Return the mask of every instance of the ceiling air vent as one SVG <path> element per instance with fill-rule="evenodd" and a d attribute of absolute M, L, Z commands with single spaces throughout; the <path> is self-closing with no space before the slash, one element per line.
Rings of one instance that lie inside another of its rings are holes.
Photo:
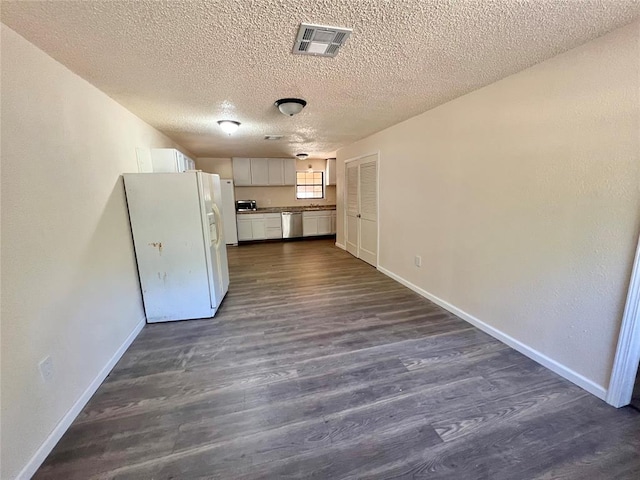
<path fill-rule="evenodd" d="M 321 56 L 332 57 L 336 56 L 341 46 L 345 43 L 352 31 L 352 29 L 301 23 L 293 50 L 293 54 L 299 54 Z"/>

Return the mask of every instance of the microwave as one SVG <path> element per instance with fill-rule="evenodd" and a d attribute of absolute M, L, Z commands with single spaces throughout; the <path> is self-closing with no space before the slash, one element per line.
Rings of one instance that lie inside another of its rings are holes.
<path fill-rule="evenodd" d="M 254 200 L 239 200 L 237 201 L 236 202 L 236 211 L 256 211 L 257 209 L 257 202 Z"/>

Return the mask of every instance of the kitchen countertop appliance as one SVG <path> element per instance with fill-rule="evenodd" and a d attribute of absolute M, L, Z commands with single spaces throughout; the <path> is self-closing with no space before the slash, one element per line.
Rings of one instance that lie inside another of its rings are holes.
<path fill-rule="evenodd" d="M 303 215 L 301 211 L 281 211 L 282 227 L 282 236 L 284 239 L 289 238 L 297 238 L 303 236 L 303 224 L 302 219 Z"/>
<path fill-rule="evenodd" d="M 227 256 L 221 213 L 221 188 L 219 176 L 195 171 L 183 173 L 135 173 L 123 175 L 130 221 L 146 318 L 148 323 L 205 318 L 213 317 L 228 289 L 229 279 Z"/>
<path fill-rule="evenodd" d="M 245 211 L 256 211 L 257 209 L 257 204 L 256 200 L 238 200 L 234 203 L 236 203 L 236 211 L 240 212 Z"/>

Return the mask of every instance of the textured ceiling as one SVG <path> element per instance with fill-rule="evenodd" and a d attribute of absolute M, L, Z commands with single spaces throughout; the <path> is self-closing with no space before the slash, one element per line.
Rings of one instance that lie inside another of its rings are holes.
<path fill-rule="evenodd" d="M 163 2 L 144 0 L 127 2 L 103 1 L 2 2 L 1 21 L 198 156 L 287 156 L 304 151 L 315 157 L 332 156 L 336 149 L 567 50 L 629 22 L 640 15 L 640 0 L 317 0 L 311 1 L 259 0 Z M 291 51 L 300 21 L 353 28 L 353 33 L 336 58 L 323 58 L 293 55 Z M 306 99 L 309 105 L 298 116 L 284 117 L 272 104 L 277 98 L 294 96 Z M 214 123 L 221 118 L 242 121 L 240 129 L 230 138 Z M 263 141 L 264 134 L 285 134 L 285 139 L 272 142 Z"/>

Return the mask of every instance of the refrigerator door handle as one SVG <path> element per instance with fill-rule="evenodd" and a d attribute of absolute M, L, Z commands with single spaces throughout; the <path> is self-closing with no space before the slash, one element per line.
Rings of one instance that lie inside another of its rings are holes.
<path fill-rule="evenodd" d="M 216 204 L 214 202 L 213 206 L 213 210 L 216 221 L 215 223 L 216 225 L 216 235 L 217 239 L 216 248 L 219 248 L 223 240 L 221 233 L 221 226 L 222 218 L 218 208 Z"/>

